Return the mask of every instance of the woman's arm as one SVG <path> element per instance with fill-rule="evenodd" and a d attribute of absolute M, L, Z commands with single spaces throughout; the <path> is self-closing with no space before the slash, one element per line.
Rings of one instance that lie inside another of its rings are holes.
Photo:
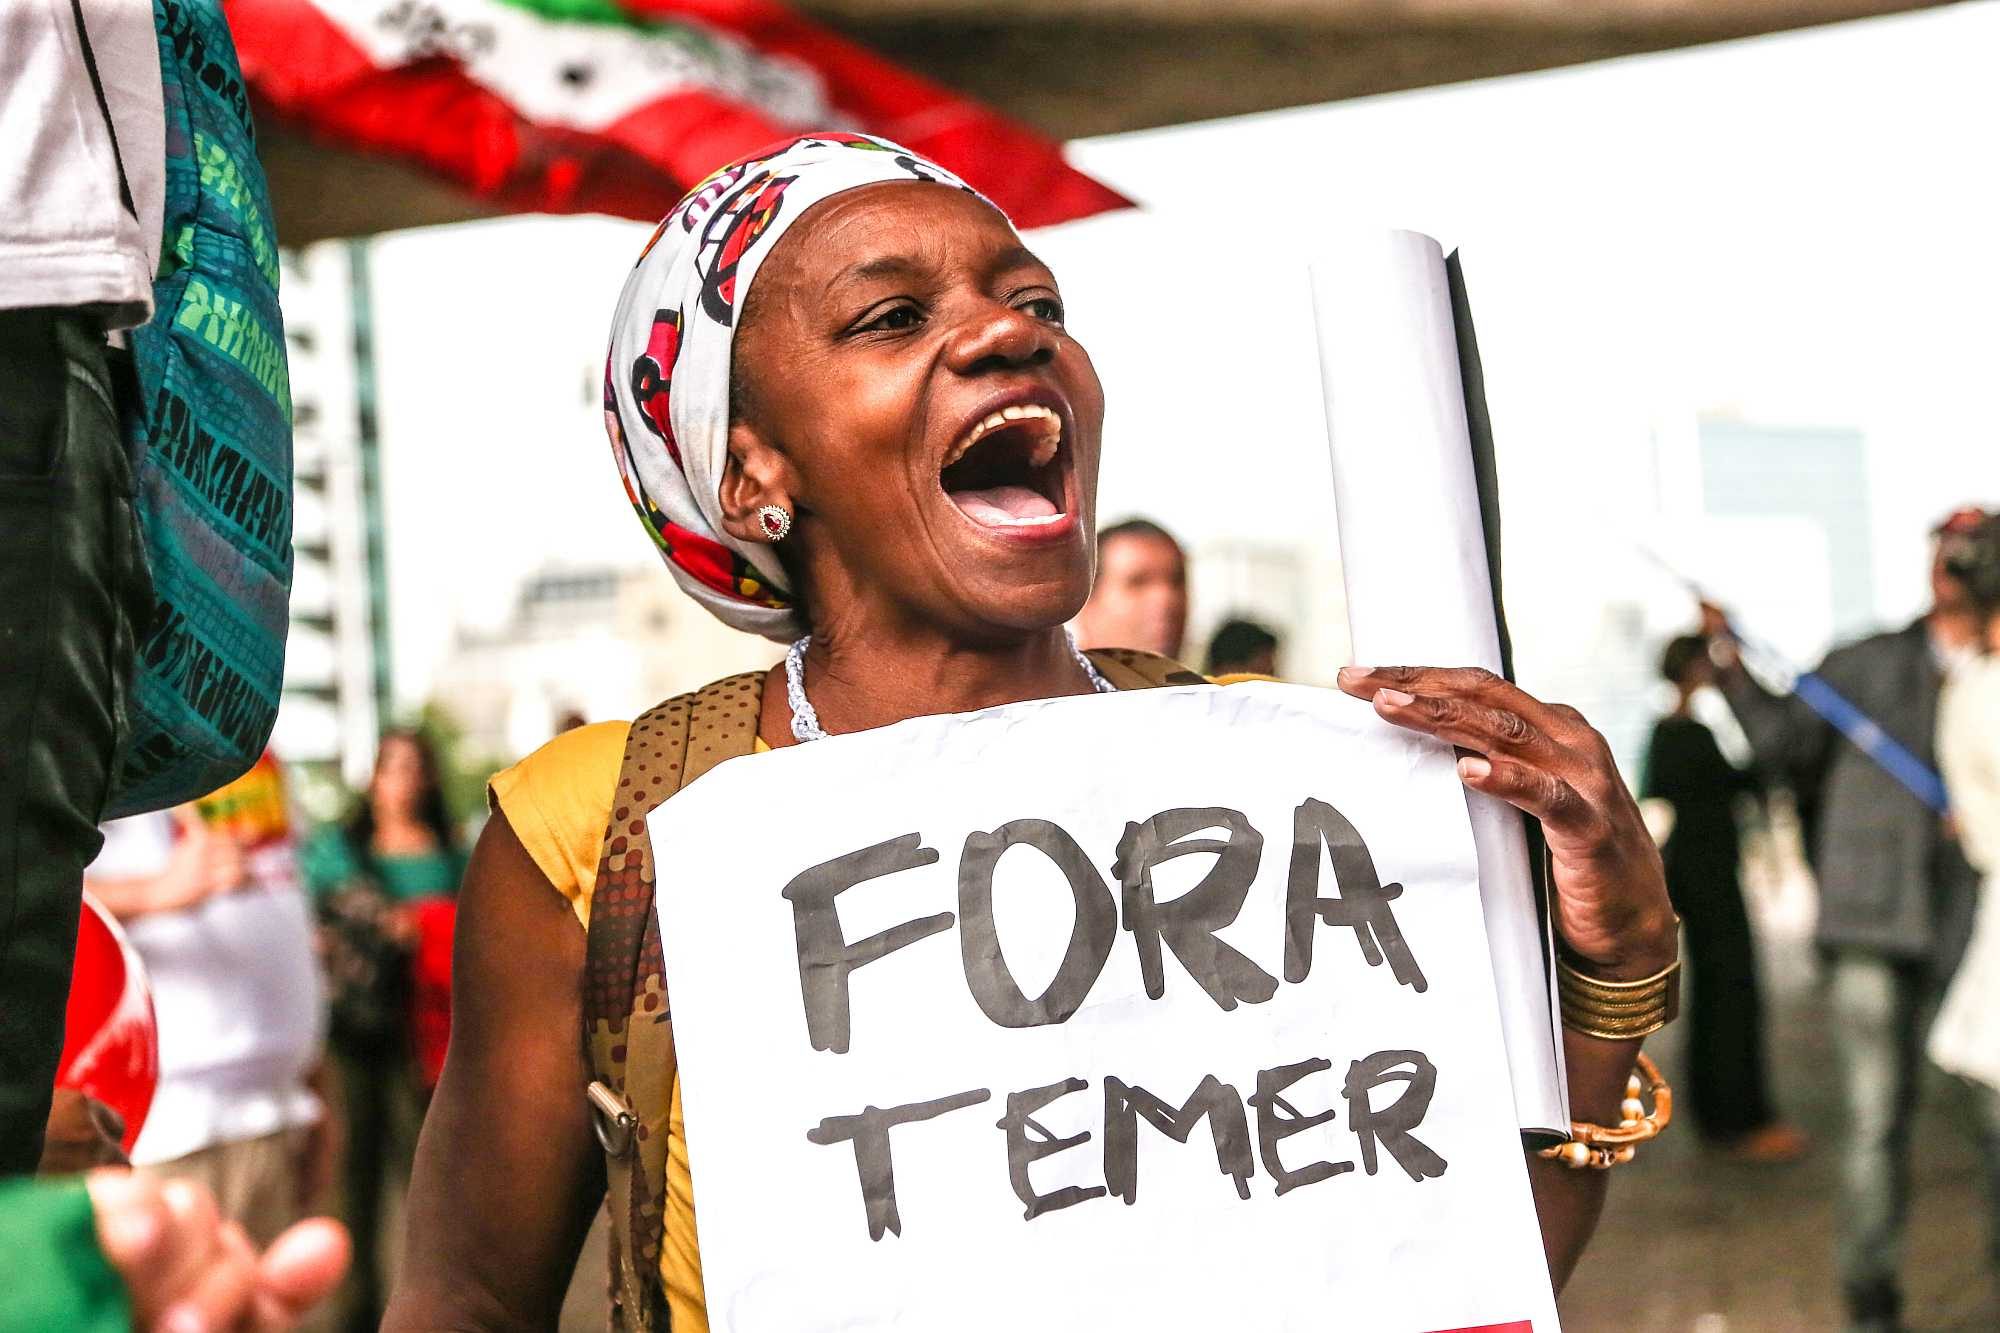
<path fill-rule="evenodd" d="M 554 1328 L 583 1239 L 604 1191 L 603 1170 L 584 1094 L 590 1078 L 583 1055 L 581 1017 L 585 935 L 570 907 L 524 850 L 503 814 L 495 812 L 474 849 L 461 893 L 454 956 L 454 996 L 450 1043 L 439 1087 L 424 1122 L 410 1192 L 407 1254 L 384 1330 L 522 1330 Z"/>
<path fill-rule="evenodd" d="M 1612 1171 L 1572 1168 L 1558 1161 L 1543 1159 L 1532 1149 L 1527 1151 L 1528 1170 L 1553 1285 L 1559 1293 L 1570 1278 L 1599 1220 Z M 1605 1041 L 1564 1029 L 1563 1040 L 1572 1119 L 1611 1127 L 1619 1124 L 1621 1104 L 1642 1043 L 1638 1041 Z"/>
<path fill-rule="evenodd" d="M 1385 720 L 1447 740 L 1462 750 L 1458 773 L 1467 786 L 1507 801 L 1540 819 L 1552 862 L 1551 905 L 1556 931 L 1581 968 L 1608 981 L 1633 981 L 1658 973 L 1677 958 L 1677 922 L 1669 902 L 1660 858 L 1604 739 L 1571 707 L 1543 703 L 1489 672 L 1471 669 L 1349 668 L 1339 674 L 1343 691 L 1370 700 Z M 1609 1172 L 1576 1169 L 1530 1156 L 1530 1172 L 1553 1282 L 1561 1289 L 1597 1223 Z M 1599 1040 L 1564 1030 L 1572 1119 L 1614 1126 L 1640 1042 Z"/>

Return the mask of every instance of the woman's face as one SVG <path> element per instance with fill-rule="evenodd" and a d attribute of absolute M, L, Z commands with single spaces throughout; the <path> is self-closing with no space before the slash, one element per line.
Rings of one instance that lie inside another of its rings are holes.
<path fill-rule="evenodd" d="M 754 539 L 756 504 L 784 503 L 799 519 L 786 548 L 794 575 L 803 574 L 817 626 L 877 625 L 884 616 L 985 642 L 1064 623 L 1088 594 L 1103 392 L 1086 351 L 1067 333 L 1056 281 L 991 207 L 968 193 L 938 184 L 899 181 L 845 192 L 817 205 L 787 233 L 759 271 L 734 349 L 745 398 L 731 432 L 731 468 L 721 496 L 733 530 Z"/>
<path fill-rule="evenodd" d="M 385 809 L 404 814 L 414 812 L 426 788 L 427 776 L 422 754 L 416 742 L 405 736 L 393 735 L 382 740 L 371 786 L 371 796 L 378 809 Z"/>

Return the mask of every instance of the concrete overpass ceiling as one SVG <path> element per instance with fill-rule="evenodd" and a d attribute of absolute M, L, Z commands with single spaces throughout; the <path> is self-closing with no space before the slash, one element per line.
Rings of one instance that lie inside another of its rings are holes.
<path fill-rule="evenodd" d="M 981 0 L 803 0 L 799 8 L 910 68 L 971 94 L 1058 138 L 1072 139 L 1547 68 L 1925 7 L 1935 0 L 1019 0 L 1000 6 Z"/>
<path fill-rule="evenodd" d="M 802 11 L 943 84 L 975 96 L 1058 139 L 1074 139 L 1546 68 L 1930 6 L 1939 0 L 1017 0 L 1002 6 L 983 0 L 793 0 Z M 325 238 L 490 216 L 501 210 L 411 166 L 318 143 L 267 120 L 259 131 L 280 233 L 294 246 Z"/>

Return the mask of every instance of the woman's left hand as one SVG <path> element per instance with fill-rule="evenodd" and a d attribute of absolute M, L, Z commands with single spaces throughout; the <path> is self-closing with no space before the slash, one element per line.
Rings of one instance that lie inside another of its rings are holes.
<path fill-rule="evenodd" d="M 1492 672 L 1474 668 L 1348 667 L 1338 674 L 1342 691 L 1370 701 L 1384 720 L 1437 737 L 1461 748 L 1458 771 L 1466 786 L 1506 801 L 1541 820 L 1554 865 L 1553 892 L 1556 927 L 1566 946 L 1608 980 L 1631 980 L 1653 975 L 1673 962 L 1677 954 L 1677 922 L 1668 898 L 1660 857 L 1602 736 L 1574 708 L 1542 702 Z"/>

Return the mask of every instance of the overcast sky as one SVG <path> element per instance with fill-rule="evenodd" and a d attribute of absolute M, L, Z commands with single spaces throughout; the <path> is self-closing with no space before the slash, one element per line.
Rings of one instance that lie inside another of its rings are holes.
<path fill-rule="evenodd" d="M 1095 354 L 1109 392 L 1103 513 L 1147 510 L 1199 541 L 1230 537 L 1331 542 L 1331 506 L 1301 255 L 1335 228 L 1392 225 L 1424 230 L 1463 250 L 1486 369 L 1507 505 L 1509 582 L 1525 596 L 1607 598 L 1644 573 L 1634 538 L 1654 539 L 1660 480 L 1687 472 L 1697 415 L 1721 410 L 1775 425 L 1854 425 L 1869 438 L 1879 612 L 1892 618 L 1918 609 L 1927 523 L 1966 499 L 2000 503 L 2000 439 L 1991 404 L 2000 302 L 2000 192 L 1991 169 L 2000 9 L 1985 2 L 1694 50 L 1079 143 L 1073 160 L 1149 206 L 1150 216 L 1117 215 L 1030 238 L 1056 262 L 1076 331 Z M 523 575 L 552 562 L 634 564 L 653 557 L 615 482 L 590 386 L 619 284 L 647 228 L 599 219 L 516 219 L 389 236 L 373 247 L 398 697 L 427 694 L 453 623 L 497 621 Z M 1783 586 L 1768 571 L 1706 571 L 1752 602 Z"/>

